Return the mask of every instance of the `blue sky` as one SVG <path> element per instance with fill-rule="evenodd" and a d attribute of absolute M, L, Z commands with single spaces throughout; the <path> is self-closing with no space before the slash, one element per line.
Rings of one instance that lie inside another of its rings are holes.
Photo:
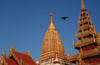
<path fill-rule="evenodd" d="M 65 50 L 68 49 L 70 55 L 73 55 L 77 53 L 78 51 L 75 49 L 73 49 L 72 40 L 73 38 L 76 43 L 77 39 L 75 37 L 75 31 L 77 31 L 78 24 L 79 14 L 81 10 L 81 0 L 0 0 L 0 57 L 2 53 L 2 49 L 4 50 L 6 55 L 8 56 L 10 47 L 9 45 L 10 45 L 18 51 L 23 52 L 27 52 L 30 48 L 31 54 L 31 55 L 34 59 L 35 60 L 39 60 L 39 56 L 41 55 L 41 48 L 44 36 L 48 28 L 49 24 L 50 16 L 50 12 L 52 12 L 53 16 L 53 20 L 55 24 L 55 26 L 61 38 L 64 45 Z M 100 17 L 100 0 L 84 0 L 85 7 L 87 11 L 88 11 L 91 18 L 93 22 L 93 26 L 95 26 L 96 30 L 99 31 L 100 31 L 100 21 L 99 23 Z M 65 20 L 59 18 L 63 16 L 68 16 L 69 18 Z"/>

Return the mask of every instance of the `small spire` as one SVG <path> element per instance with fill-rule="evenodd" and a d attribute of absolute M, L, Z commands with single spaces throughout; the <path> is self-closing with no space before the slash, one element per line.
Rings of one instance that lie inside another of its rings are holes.
<path fill-rule="evenodd" d="M 66 48 L 67 53 L 67 57 L 69 57 L 69 53 L 67 49 Z"/>
<path fill-rule="evenodd" d="M 10 46 L 10 55 L 14 54 L 13 53 L 13 50 L 11 44 Z"/>
<path fill-rule="evenodd" d="M 2 50 L 2 54 L 5 54 L 4 50 Z"/>
<path fill-rule="evenodd" d="M 2 50 L 2 55 L 4 59 L 6 56 L 4 50 Z"/>
<path fill-rule="evenodd" d="M 10 51 L 12 51 L 12 46 L 10 44 Z"/>
<path fill-rule="evenodd" d="M 27 53 L 30 57 L 30 49 Z"/>
<path fill-rule="evenodd" d="M 55 28 L 54 23 L 52 17 L 52 13 L 50 13 L 50 17 L 49 28 Z"/>
<path fill-rule="evenodd" d="M 81 7 L 83 11 L 85 8 L 85 6 L 83 0 L 81 0 Z"/>
<path fill-rule="evenodd" d="M 56 52 L 56 60 L 58 60 L 58 57 Z"/>
<path fill-rule="evenodd" d="M 74 40 L 72 38 L 72 42 L 74 46 Z"/>
<path fill-rule="evenodd" d="M 53 65 L 60 65 L 60 61 L 58 60 L 57 51 L 56 54 L 56 58 L 53 63 L 55 64 Z"/>

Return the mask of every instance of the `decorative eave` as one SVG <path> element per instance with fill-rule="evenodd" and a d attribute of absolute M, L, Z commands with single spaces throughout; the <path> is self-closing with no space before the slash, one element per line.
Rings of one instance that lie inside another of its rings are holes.
<path fill-rule="evenodd" d="M 81 11 L 83 12 L 79 13 L 82 17 L 82 13 L 83 15 L 84 13 L 88 15 L 90 14 L 86 11 Z"/>
<path fill-rule="evenodd" d="M 79 49 L 81 47 L 86 46 L 91 44 L 95 44 L 94 43 L 98 45 L 100 44 L 99 40 L 100 40 L 99 38 L 89 38 L 91 39 L 85 38 L 87 39 L 84 39 L 80 41 L 78 41 L 74 44 L 73 45 L 74 48 Z"/>
<path fill-rule="evenodd" d="M 91 35 L 95 34 L 93 35 L 97 37 L 98 35 L 99 34 L 95 31 L 91 30 L 85 30 L 87 31 L 83 31 L 79 33 L 80 34 L 75 33 L 76 37 L 76 39 L 79 39 L 83 37 L 87 36 L 91 34 Z"/>
<path fill-rule="evenodd" d="M 40 58 L 40 61 L 49 59 L 57 57 L 55 55 L 56 51 L 52 51 L 47 53 L 41 54 L 39 60 Z M 59 54 L 57 54 L 58 58 L 65 59 L 66 59 L 66 55 L 60 52 L 56 52 Z"/>
<path fill-rule="evenodd" d="M 78 33 L 79 32 L 83 30 L 81 29 L 85 30 L 83 29 L 91 28 L 91 30 L 95 30 L 94 26 L 93 28 L 92 25 L 87 25 L 89 24 L 85 25 L 81 25 L 83 26 L 77 28 Z"/>
<path fill-rule="evenodd" d="M 87 19 L 80 21 L 78 19 L 78 25 L 81 25 L 87 22 L 88 22 L 93 25 L 93 22 L 89 19 L 87 17 Z"/>
<path fill-rule="evenodd" d="M 89 18 L 88 19 L 91 17 L 87 16 L 83 16 L 78 18 L 80 19 L 78 20 L 81 20 L 85 18 Z"/>
<path fill-rule="evenodd" d="M 100 55 L 100 45 L 99 47 L 92 50 L 86 51 L 82 51 L 73 56 L 69 56 L 68 59 L 69 62 L 76 62 L 78 59 L 79 61 L 79 58 L 80 54 L 82 59 L 85 58 L 95 56 Z"/>

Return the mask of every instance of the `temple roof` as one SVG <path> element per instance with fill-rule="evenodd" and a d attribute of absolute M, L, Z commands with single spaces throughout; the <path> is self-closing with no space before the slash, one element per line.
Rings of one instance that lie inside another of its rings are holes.
<path fill-rule="evenodd" d="M 34 60 L 30 55 L 30 49 L 28 52 L 24 53 L 17 51 L 13 48 L 12 47 L 11 45 L 10 48 L 10 53 L 8 57 L 5 57 L 4 54 L 4 50 L 2 55 L 1 58 L 1 64 L 7 65 L 5 64 L 12 65 L 36 65 L 36 64 Z"/>

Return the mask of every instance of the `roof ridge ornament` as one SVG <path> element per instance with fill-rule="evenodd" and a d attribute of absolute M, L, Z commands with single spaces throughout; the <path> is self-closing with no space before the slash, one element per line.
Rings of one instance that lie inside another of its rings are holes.
<path fill-rule="evenodd" d="M 81 0 L 81 7 L 83 11 L 85 8 L 85 6 L 83 0 Z"/>
<path fill-rule="evenodd" d="M 6 57 L 4 50 L 2 48 L 2 55 L 5 59 Z"/>
<path fill-rule="evenodd" d="M 13 50 L 11 45 L 9 45 L 10 47 L 10 56 L 14 55 L 13 54 Z"/>

